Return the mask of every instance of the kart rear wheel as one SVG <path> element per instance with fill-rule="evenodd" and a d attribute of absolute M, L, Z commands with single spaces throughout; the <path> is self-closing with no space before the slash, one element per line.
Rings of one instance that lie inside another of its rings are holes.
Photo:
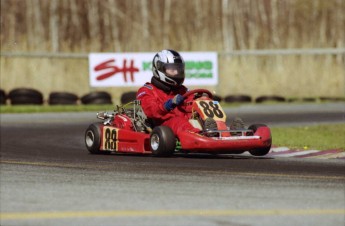
<path fill-rule="evenodd" d="M 250 154 L 254 156 L 262 156 L 267 155 L 271 148 L 271 145 L 267 146 L 269 147 L 261 148 L 259 148 L 252 150 L 249 151 Z M 254 133 L 256 132 L 258 128 L 263 127 L 268 127 L 264 124 L 255 124 L 250 126 L 249 125 L 248 130 L 253 130 L 253 134 Z"/>
<path fill-rule="evenodd" d="M 87 129 L 85 133 L 85 144 L 89 152 L 93 154 L 101 154 L 106 152 L 102 152 L 99 150 L 100 146 L 101 138 L 100 123 L 92 123 Z"/>
<path fill-rule="evenodd" d="M 166 157 L 170 156 L 174 153 L 176 146 L 176 138 L 173 132 L 169 127 L 165 126 L 159 126 L 154 128 L 151 134 L 150 139 L 150 145 L 153 155 L 162 157 Z"/>

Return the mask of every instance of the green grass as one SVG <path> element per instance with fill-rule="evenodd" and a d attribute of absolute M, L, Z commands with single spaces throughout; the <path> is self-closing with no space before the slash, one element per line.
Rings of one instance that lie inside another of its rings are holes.
<path fill-rule="evenodd" d="M 271 128 L 273 143 L 274 146 L 285 146 L 290 148 L 305 149 L 314 149 L 318 150 L 335 149 L 340 149 L 345 151 L 345 123 L 343 124 L 317 125 L 313 126 L 289 127 Z"/>

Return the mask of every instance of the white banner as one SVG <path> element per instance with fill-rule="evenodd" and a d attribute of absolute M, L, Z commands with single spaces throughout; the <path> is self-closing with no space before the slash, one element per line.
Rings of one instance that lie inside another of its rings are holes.
<path fill-rule="evenodd" d="M 91 53 L 89 56 L 89 63 L 90 83 L 91 87 L 101 87 L 124 86 L 141 86 L 147 82 L 151 82 L 152 72 L 151 66 L 153 57 L 157 53 Z M 184 85 L 188 86 L 213 85 L 218 85 L 218 69 L 217 52 L 180 52 L 185 61 L 186 65 L 186 77 Z"/>

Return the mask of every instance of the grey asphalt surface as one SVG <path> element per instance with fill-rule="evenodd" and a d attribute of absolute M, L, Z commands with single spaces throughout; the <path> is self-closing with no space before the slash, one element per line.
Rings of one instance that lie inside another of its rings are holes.
<path fill-rule="evenodd" d="M 252 157 L 240 155 L 212 156 L 208 155 L 178 155 L 171 158 L 160 158 L 136 155 L 92 155 L 87 152 L 84 143 L 83 136 L 88 124 L 96 121 L 94 113 L 29 114 L 0 115 L 1 129 L 0 208 L 0 225 L 91 225 L 276 225 L 345 225 L 345 160 L 315 160 L 309 159 Z M 344 104 L 302 106 L 293 104 L 285 110 L 281 107 L 265 106 L 254 109 L 250 106 L 225 109 L 231 116 L 240 116 L 248 122 L 262 122 L 272 126 L 286 126 L 292 124 L 344 123 Z"/>

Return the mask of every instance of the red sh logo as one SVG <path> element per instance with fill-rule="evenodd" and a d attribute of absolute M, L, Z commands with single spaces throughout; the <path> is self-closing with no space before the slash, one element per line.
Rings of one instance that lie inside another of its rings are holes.
<path fill-rule="evenodd" d="M 115 59 L 112 59 L 99 64 L 100 65 L 95 66 L 94 70 L 97 71 L 101 71 L 107 69 L 111 69 L 111 71 L 107 72 L 96 77 L 96 81 L 97 79 L 98 81 L 106 79 L 118 73 L 122 73 L 123 75 L 124 81 L 127 82 L 127 73 L 129 73 L 131 82 L 134 82 L 134 74 L 135 72 L 139 72 L 139 69 L 136 67 L 134 67 L 134 60 L 130 60 L 130 64 L 128 68 L 127 64 L 127 60 L 125 59 L 123 60 L 123 64 L 122 68 L 120 67 L 115 66 L 113 63 L 115 63 Z"/>

